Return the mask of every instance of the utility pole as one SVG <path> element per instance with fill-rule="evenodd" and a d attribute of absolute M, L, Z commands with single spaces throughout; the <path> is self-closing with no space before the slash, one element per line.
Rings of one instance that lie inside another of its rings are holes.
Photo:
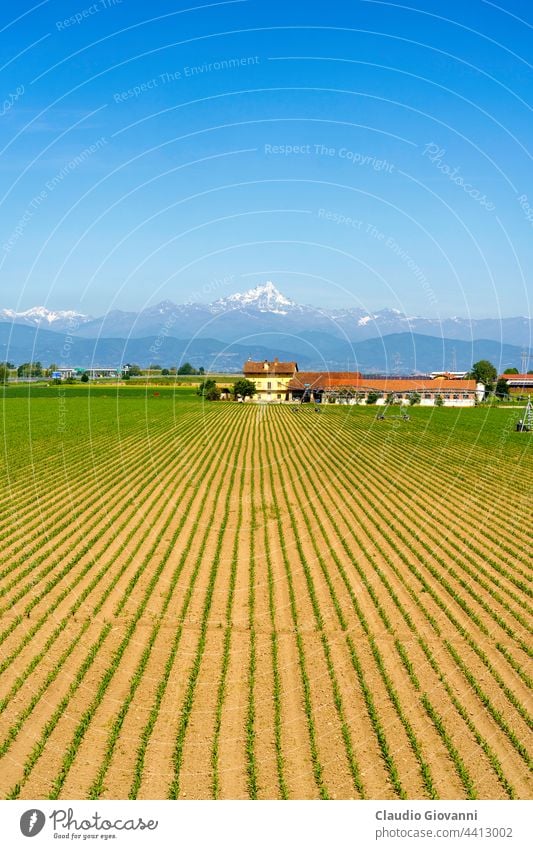
<path fill-rule="evenodd" d="M 453 373 L 457 372 L 457 354 L 456 347 L 451 348 L 451 372 Z"/>

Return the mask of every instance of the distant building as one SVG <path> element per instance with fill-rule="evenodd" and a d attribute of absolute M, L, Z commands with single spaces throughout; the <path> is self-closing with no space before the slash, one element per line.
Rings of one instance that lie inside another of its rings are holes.
<path fill-rule="evenodd" d="M 442 377 L 448 379 L 463 379 L 467 376 L 467 371 L 435 371 L 430 373 L 430 376 L 432 379 Z"/>
<path fill-rule="evenodd" d="M 433 406 L 440 397 L 444 406 L 473 406 L 484 398 L 485 386 L 473 380 L 459 379 L 447 376 L 435 377 L 365 377 L 359 372 L 300 372 L 296 362 L 281 362 L 277 358 L 272 361 L 257 362 L 250 360 L 243 365 L 244 377 L 255 382 L 257 390 L 253 400 L 262 401 L 297 401 L 322 403 L 365 404 L 371 393 L 378 396 L 375 404 L 382 405 L 393 402 L 407 405 L 416 393 L 422 406 Z"/>
<path fill-rule="evenodd" d="M 409 404 L 414 394 L 419 395 L 421 406 L 433 406 L 440 396 L 444 406 L 474 406 L 476 402 L 483 400 L 484 384 L 476 384 L 476 380 L 463 380 L 443 378 L 384 378 L 376 379 L 363 377 L 357 372 L 299 372 L 288 384 L 289 400 L 296 400 L 351 404 L 365 404 L 371 393 L 378 396 L 375 404 L 382 405 L 389 403 Z"/>
<path fill-rule="evenodd" d="M 91 367 L 86 369 L 77 367 L 60 367 L 53 373 L 52 377 L 59 377 L 64 380 L 64 379 L 76 377 L 80 378 L 82 374 L 86 373 L 90 379 L 103 378 L 115 378 L 120 376 L 120 369 L 113 367 Z"/>
<path fill-rule="evenodd" d="M 298 366 L 296 362 L 282 362 L 277 357 L 272 361 L 265 360 L 260 362 L 249 360 L 244 364 L 243 371 L 244 377 L 256 383 L 256 394 L 252 400 L 267 401 L 280 401 L 289 400 L 289 392 L 288 387 L 290 382 L 298 372 Z"/>
<path fill-rule="evenodd" d="M 521 395 L 533 393 L 533 374 L 503 374 L 499 376 L 499 380 L 505 380 L 509 389 L 510 394 L 517 395 L 515 394 Z"/>

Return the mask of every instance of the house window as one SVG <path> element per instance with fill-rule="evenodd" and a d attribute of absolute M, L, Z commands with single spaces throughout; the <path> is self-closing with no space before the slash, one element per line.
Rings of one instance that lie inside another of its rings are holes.
<path fill-rule="evenodd" d="M 431 397 L 431 393 L 424 393 L 424 398 L 426 399 L 430 399 Z"/>
<path fill-rule="evenodd" d="M 277 398 L 279 400 L 281 400 L 281 394 L 278 393 Z"/>
<path fill-rule="evenodd" d="M 271 381 L 268 381 L 267 384 L 267 389 L 270 390 L 271 390 L 272 386 Z"/>

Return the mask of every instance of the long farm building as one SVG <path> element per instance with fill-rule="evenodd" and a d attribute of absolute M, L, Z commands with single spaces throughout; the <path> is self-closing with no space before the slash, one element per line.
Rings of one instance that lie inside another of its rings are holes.
<path fill-rule="evenodd" d="M 281 362 L 277 360 L 260 362 L 249 361 L 245 363 L 243 371 L 246 378 L 253 380 L 256 386 L 256 393 L 252 400 L 270 402 L 297 401 L 321 403 L 361 404 L 373 403 L 383 405 L 390 403 L 409 404 L 414 399 L 424 407 L 439 404 L 447 406 L 472 406 L 483 399 L 485 387 L 474 380 L 451 378 L 445 376 L 413 378 L 394 377 L 378 378 L 362 376 L 360 372 L 300 371 L 296 362 Z"/>

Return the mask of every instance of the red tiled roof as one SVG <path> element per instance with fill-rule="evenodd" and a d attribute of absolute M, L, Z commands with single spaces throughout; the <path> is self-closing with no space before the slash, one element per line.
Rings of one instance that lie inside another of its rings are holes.
<path fill-rule="evenodd" d="M 294 375 L 298 370 L 297 362 L 281 362 L 277 360 L 271 361 L 264 361 L 258 362 L 252 361 L 248 361 L 244 364 L 243 371 L 245 375 L 249 374 L 260 375 L 258 374 L 271 375 L 285 375 L 283 376 Z M 268 369 L 265 368 L 265 362 L 268 362 Z"/>
<path fill-rule="evenodd" d="M 503 379 L 503 380 L 522 383 L 523 382 L 533 382 L 533 374 L 503 374 L 499 375 L 499 379 Z"/>
<path fill-rule="evenodd" d="M 358 372 L 300 372 L 288 384 L 288 389 L 299 390 L 304 389 L 306 383 L 311 388 L 321 389 L 348 388 L 361 391 L 372 390 L 380 392 L 393 392 L 402 393 L 416 391 L 474 391 L 476 386 L 476 380 L 450 379 L 441 378 L 433 379 L 396 379 L 392 378 L 380 379 L 362 378 Z"/>
<path fill-rule="evenodd" d="M 289 388 L 303 389 L 305 384 L 309 384 L 311 388 L 317 387 L 324 388 L 331 388 L 339 386 L 350 386 L 360 380 L 361 376 L 359 372 L 329 372 L 299 372 L 289 383 Z"/>

